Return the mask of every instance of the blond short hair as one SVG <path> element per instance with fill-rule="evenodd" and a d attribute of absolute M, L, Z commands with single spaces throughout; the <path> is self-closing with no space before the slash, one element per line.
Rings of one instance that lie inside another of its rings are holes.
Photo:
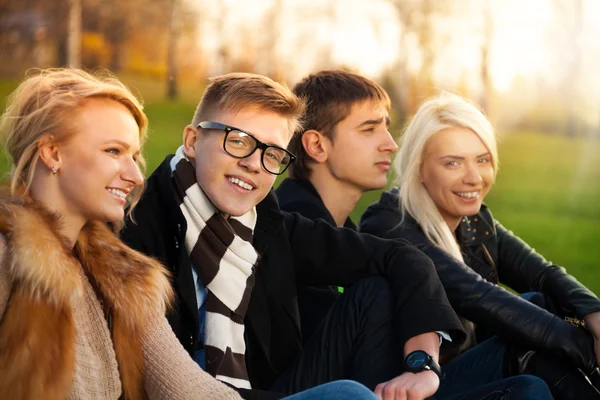
<path fill-rule="evenodd" d="M 23 194 L 27 194 L 32 182 L 36 165 L 39 160 L 38 141 L 45 133 L 51 133 L 57 142 L 63 142 L 75 133 L 71 122 L 74 112 L 85 105 L 88 99 L 105 99 L 115 101 L 125 106 L 131 113 L 139 128 L 140 145 L 146 141 L 148 121 L 141 103 L 124 84 L 107 72 L 99 77 L 78 69 L 59 68 L 51 69 L 33 70 L 8 98 L 7 105 L 0 122 L 0 132 L 5 150 L 11 159 L 12 167 L 10 178 L 10 189 L 13 196 L 21 189 Z M 130 210 L 139 200 L 143 187 L 133 191 L 130 198 Z M 145 163 L 140 155 L 138 162 L 140 169 L 145 172 Z"/>
<path fill-rule="evenodd" d="M 290 139 L 293 134 L 299 127 L 299 121 L 305 109 L 305 102 L 292 93 L 288 87 L 262 75 L 247 73 L 231 73 L 224 75 L 210 78 L 209 83 L 197 107 L 192 120 L 192 124 L 195 128 L 200 122 L 211 119 L 223 111 L 230 112 L 238 112 L 245 109 L 254 108 L 258 110 L 272 112 L 287 119 L 289 132 L 287 139 Z"/>
<path fill-rule="evenodd" d="M 406 128 L 402 138 L 399 152 L 395 160 L 394 165 L 396 176 L 395 184 L 400 186 L 399 201 L 403 216 L 406 212 L 413 217 L 421 227 L 427 238 L 458 259 L 462 261 L 462 255 L 452 233 L 420 180 L 420 172 L 423 160 L 423 155 L 429 139 L 436 133 L 445 129 L 458 127 L 468 129 L 475 133 L 482 141 L 492 156 L 492 164 L 495 176 L 498 170 L 498 154 L 495 133 L 491 124 L 478 107 L 468 100 L 456 95 L 444 92 L 425 101 L 420 107 Z"/>

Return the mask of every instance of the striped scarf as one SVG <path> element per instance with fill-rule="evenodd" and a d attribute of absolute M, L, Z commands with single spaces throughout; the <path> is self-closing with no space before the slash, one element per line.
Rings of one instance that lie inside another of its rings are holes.
<path fill-rule="evenodd" d="M 252 238 L 257 216 L 255 207 L 243 216 L 226 219 L 215 208 L 197 183 L 194 165 L 186 157 L 181 146 L 170 163 L 173 174 L 173 181 L 180 208 L 187 222 L 185 242 L 186 249 L 201 281 L 207 288 L 205 341 L 206 371 L 218 379 L 239 388 L 251 389 L 245 362 L 244 321 L 255 279 L 253 272 L 259 256 L 252 245 Z"/>

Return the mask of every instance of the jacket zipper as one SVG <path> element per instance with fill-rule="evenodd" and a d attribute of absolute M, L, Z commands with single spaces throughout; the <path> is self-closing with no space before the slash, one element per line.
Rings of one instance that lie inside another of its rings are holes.
<path fill-rule="evenodd" d="M 486 246 L 482 242 L 482 246 L 487 257 L 489 261 L 494 269 L 498 269 L 497 268 Z"/>

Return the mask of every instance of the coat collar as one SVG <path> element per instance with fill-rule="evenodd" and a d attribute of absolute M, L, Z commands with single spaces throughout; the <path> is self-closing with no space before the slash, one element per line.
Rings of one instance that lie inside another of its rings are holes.
<path fill-rule="evenodd" d="M 125 246 L 104 223 L 92 222 L 84 226 L 73 251 L 66 245 L 66 239 L 59 234 L 60 219 L 46 210 L 42 205 L 30 200 L 2 199 L 0 203 L 0 232 L 6 241 L 7 253 L 6 261 L 13 287 L 11 298 L 0 328 L 0 343 L 6 344 L 0 357 L 0 366 L 10 365 L 11 373 L 0 378 L 0 395 L 7 389 L 34 396 L 32 390 L 42 390 L 44 398 L 65 398 L 72 381 L 72 376 L 75 371 L 75 327 L 77 323 L 72 316 L 72 303 L 83 302 L 85 280 L 84 271 L 93 277 L 103 298 L 113 310 L 113 342 L 124 392 L 127 398 L 136 399 L 143 397 L 143 356 L 141 350 L 141 337 L 148 321 L 163 313 L 172 296 L 168 275 L 159 263 Z"/>
<path fill-rule="evenodd" d="M 277 190 L 277 195 L 282 203 L 284 204 L 283 209 L 286 209 L 285 204 L 297 202 L 312 203 L 316 204 L 321 207 L 322 214 L 321 218 L 325 220 L 332 226 L 337 226 L 337 225 L 333 217 L 327 208 L 318 192 L 310 180 L 304 179 L 297 179 L 287 178 L 282 181 Z M 344 227 L 357 231 L 356 225 L 349 216 L 344 223 Z"/>
<path fill-rule="evenodd" d="M 495 229 L 492 221 L 487 218 L 488 213 L 486 204 L 483 204 L 478 214 L 468 217 L 463 217 L 457 229 L 457 238 L 462 246 L 479 246 L 487 240 L 495 235 Z"/>
<path fill-rule="evenodd" d="M 495 235 L 495 229 L 487 206 L 483 203 L 480 211 L 475 215 L 462 218 L 457 229 L 457 237 L 461 246 L 476 246 L 480 245 L 487 240 Z M 397 186 L 388 191 L 383 193 L 379 202 L 376 207 L 395 210 L 399 208 L 399 190 Z M 404 221 L 414 227 L 418 226 L 417 222 L 410 214 L 406 213 Z"/>

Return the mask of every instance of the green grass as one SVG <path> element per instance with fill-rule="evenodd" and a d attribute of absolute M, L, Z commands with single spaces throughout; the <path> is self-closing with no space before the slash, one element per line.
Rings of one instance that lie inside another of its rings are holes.
<path fill-rule="evenodd" d="M 497 182 L 486 200 L 497 219 L 536 249 L 548 259 L 567 268 L 571 273 L 596 293 L 600 293 L 600 246 L 597 242 L 600 238 L 600 162 L 596 155 L 600 153 L 600 141 L 581 138 L 572 140 L 563 137 L 542 135 L 534 132 L 513 132 L 506 134 L 500 144 L 500 155 L 501 167 Z M 181 101 L 173 102 L 164 100 L 164 84 L 153 79 L 121 75 L 121 79 L 144 98 L 146 111 L 150 122 L 150 133 L 145 152 L 149 173 L 159 164 L 167 153 L 172 153 L 180 145 L 183 129 L 191 120 L 195 106 L 201 95 L 202 87 L 196 82 L 181 83 Z M 367 206 L 378 199 L 380 192 L 371 192 L 364 195 L 351 216 L 356 221 Z M 15 81 L 0 81 L 0 100 L 16 87 Z M 0 156 L 0 172 L 6 171 L 8 163 Z"/>

